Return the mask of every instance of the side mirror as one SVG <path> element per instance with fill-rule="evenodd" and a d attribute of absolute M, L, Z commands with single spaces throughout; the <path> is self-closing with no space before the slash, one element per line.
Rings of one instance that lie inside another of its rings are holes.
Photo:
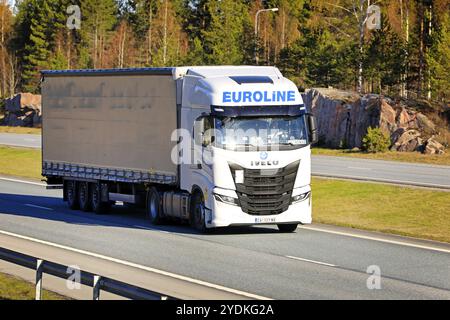
<path fill-rule="evenodd" d="M 307 114 L 307 118 L 309 133 L 309 139 L 311 144 L 315 144 L 318 143 L 319 139 L 317 127 L 317 123 L 316 118 L 313 114 Z"/>

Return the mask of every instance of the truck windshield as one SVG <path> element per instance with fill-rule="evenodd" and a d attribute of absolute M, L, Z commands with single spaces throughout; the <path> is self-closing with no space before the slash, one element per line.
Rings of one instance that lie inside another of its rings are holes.
<path fill-rule="evenodd" d="M 236 150 L 239 149 L 254 149 L 259 150 L 264 149 L 277 150 L 296 149 L 304 146 L 308 144 L 308 134 L 306 124 L 305 116 L 299 116 L 297 117 L 251 117 L 231 118 L 227 117 L 221 118 L 214 118 L 215 140 L 215 146 L 220 148 Z"/>

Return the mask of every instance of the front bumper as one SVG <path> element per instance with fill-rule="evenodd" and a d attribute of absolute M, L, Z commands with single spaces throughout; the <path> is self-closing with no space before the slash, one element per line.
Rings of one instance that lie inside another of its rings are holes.
<path fill-rule="evenodd" d="M 292 204 L 289 206 L 288 210 L 280 214 L 274 215 L 267 215 L 261 216 L 248 214 L 242 211 L 241 207 L 216 200 L 213 201 L 213 208 L 207 211 L 206 222 L 207 227 L 211 228 L 218 227 L 251 225 L 270 224 L 285 224 L 289 223 L 306 224 L 310 224 L 312 221 L 311 207 L 312 203 L 311 195 L 303 201 Z M 310 191 L 310 187 L 305 187 L 298 190 L 293 195 Z"/>

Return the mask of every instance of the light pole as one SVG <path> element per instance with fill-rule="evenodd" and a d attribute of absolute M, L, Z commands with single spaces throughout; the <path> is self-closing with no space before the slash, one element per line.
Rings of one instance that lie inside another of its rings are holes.
<path fill-rule="evenodd" d="M 276 12 L 280 9 L 276 8 L 272 8 L 268 9 L 262 9 L 257 11 L 255 17 L 255 62 L 257 66 L 259 63 L 259 57 L 258 50 L 259 52 L 258 39 L 258 28 L 259 30 L 258 21 L 258 17 L 260 13 L 265 12 Z"/>

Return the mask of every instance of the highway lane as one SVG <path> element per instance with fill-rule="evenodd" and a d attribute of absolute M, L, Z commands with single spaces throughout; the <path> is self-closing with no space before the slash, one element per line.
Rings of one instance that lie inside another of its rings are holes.
<path fill-rule="evenodd" d="M 450 189 L 450 166 L 441 166 L 376 160 L 362 159 L 343 157 L 317 156 L 312 156 L 312 173 L 316 176 L 351 179 L 356 180 L 373 181 L 435 188 Z M 41 148 L 41 135 L 0 134 L 0 144 L 36 148 Z"/>
<path fill-rule="evenodd" d="M 450 189 L 450 166 L 443 166 L 401 162 L 375 160 L 343 157 L 321 156 L 312 156 L 312 174 L 318 176 L 382 182 L 427 187 Z"/>
<path fill-rule="evenodd" d="M 0 133 L 0 145 L 6 145 L 20 147 L 33 148 L 37 149 L 41 148 L 41 135 L 27 134 L 18 134 L 4 133 Z"/>
<path fill-rule="evenodd" d="M 11 232 L 120 259 L 231 288 L 276 299 L 370 299 L 450 299 L 450 246 L 443 245 L 444 251 L 429 250 L 396 244 L 351 237 L 301 228 L 295 234 L 279 234 L 274 227 L 233 228 L 208 235 L 202 235 L 185 226 L 172 225 L 155 228 L 147 222 L 142 212 L 128 208 L 116 207 L 111 215 L 103 216 L 67 210 L 60 198 L 60 191 L 48 191 L 41 187 L 0 180 L 0 230 Z M 370 265 L 380 266 L 382 278 L 382 290 L 367 290 L 366 283 L 369 276 L 366 272 Z"/>

